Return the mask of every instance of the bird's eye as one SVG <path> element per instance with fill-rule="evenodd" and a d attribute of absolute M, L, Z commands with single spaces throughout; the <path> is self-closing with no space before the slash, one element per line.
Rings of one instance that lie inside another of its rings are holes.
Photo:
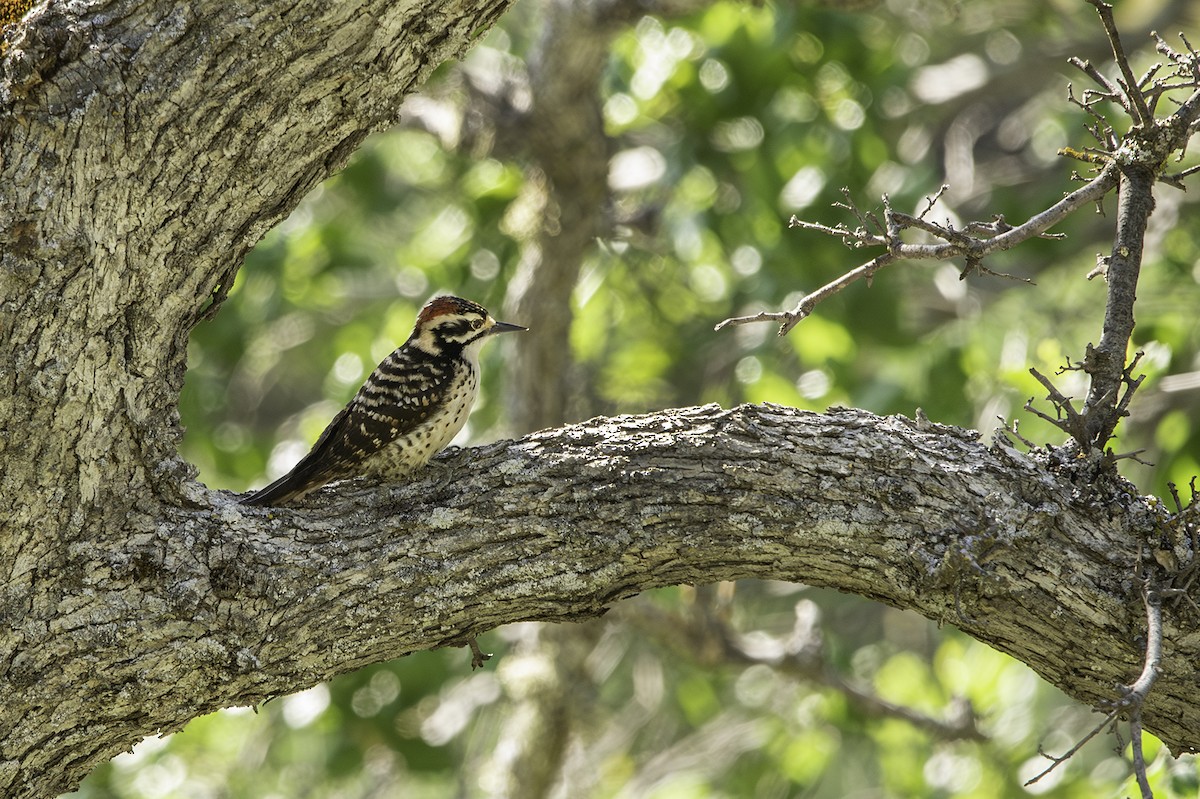
<path fill-rule="evenodd" d="M 474 319 L 471 323 L 471 327 L 473 330 L 477 330 L 483 325 L 483 320 L 479 319 Z"/>

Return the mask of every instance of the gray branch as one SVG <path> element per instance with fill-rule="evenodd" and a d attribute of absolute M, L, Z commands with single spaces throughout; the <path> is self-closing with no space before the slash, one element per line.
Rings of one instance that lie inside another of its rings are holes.
<path fill-rule="evenodd" d="M 707 406 L 633 417 L 605 418 L 441 457 L 412 484 L 380 487 L 346 483 L 323 490 L 297 510 L 249 510 L 229 494 L 190 485 L 185 506 L 146 503 L 130 510 L 125 520 L 63 549 L 41 541 L 44 568 L 61 579 L 10 582 L 2 613 L 21 622 L 5 632 L 0 741 L 8 761 L 0 769 L 10 796 L 43 796 L 70 786 L 90 768 L 148 734 L 179 729 L 188 719 L 223 706 L 254 704 L 380 660 L 463 641 L 505 623 L 526 620 L 570 621 L 597 615 L 618 600 L 658 586 L 758 577 L 836 587 L 948 622 L 1029 664 L 1046 679 L 1084 702 L 1099 704 L 1141 670 L 1144 626 L 1134 570 L 1139 544 L 1155 531 L 1155 512 L 1125 484 L 1089 491 L 1011 449 L 985 449 L 968 431 L 848 410 L 822 415 L 766 405 L 726 410 Z M 1179 752 L 1200 743 L 1190 666 L 1197 648 L 1182 619 L 1165 613 L 1160 681 L 1144 703 L 1144 725 Z M 30 564 L 5 539 L 4 563 Z"/>
<path fill-rule="evenodd" d="M 938 243 L 907 243 L 899 238 L 899 227 L 915 227 L 919 219 L 904 215 L 912 224 L 896 224 L 896 230 L 887 236 L 869 232 L 864 228 L 853 231 L 843 227 L 833 228 L 792 218 L 791 226 L 814 230 L 843 238 L 851 247 L 886 246 L 888 251 L 845 273 L 824 286 L 804 296 L 792 310 L 780 312 L 761 312 L 755 315 L 725 319 L 715 326 L 716 331 L 728 326 L 771 321 L 781 321 L 779 335 L 784 335 L 813 312 L 817 305 L 860 279 L 870 280 L 878 270 L 901 260 L 945 260 L 964 256 L 970 263 L 977 263 L 985 257 L 1011 248 L 1030 239 L 1044 235 L 1048 230 L 1085 205 L 1098 201 L 1117 184 L 1119 172 L 1114 168 L 1108 167 L 1082 187 L 1070 193 L 1057 203 L 1033 216 L 1019 226 L 1009 228 L 987 238 L 977 238 L 942 227 L 940 235 L 949 240 Z"/>

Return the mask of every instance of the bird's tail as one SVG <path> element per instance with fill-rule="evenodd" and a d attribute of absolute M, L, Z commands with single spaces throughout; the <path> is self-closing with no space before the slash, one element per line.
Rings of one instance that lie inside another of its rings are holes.
<path fill-rule="evenodd" d="M 284 504 L 290 500 L 303 496 L 307 491 L 305 485 L 296 485 L 293 474 L 288 474 L 265 487 L 240 498 L 240 504 L 256 506 L 270 506 Z"/>
<path fill-rule="evenodd" d="M 338 479 L 338 475 L 321 468 L 307 458 L 287 474 L 265 487 L 240 498 L 241 504 L 256 506 L 270 506 L 281 505 L 303 497 L 333 480 Z"/>
<path fill-rule="evenodd" d="M 354 406 L 353 401 L 337 414 L 322 433 L 313 447 L 287 474 L 269 485 L 240 499 L 242 504 L 261 506 L 282 504 L 300 498 L 332 481 L 350 476 L 353 472 L 347 470 L 348 461 L 339 451 L 341 442 L 346 433 L 350 411 Z"/>

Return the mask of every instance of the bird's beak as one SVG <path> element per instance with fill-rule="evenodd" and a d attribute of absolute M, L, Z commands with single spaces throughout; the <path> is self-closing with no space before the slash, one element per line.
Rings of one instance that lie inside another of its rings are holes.
<path fill-rule="evenodd" d="M 502 322 L 496 322 L 487 330 L 487 334 L 490 335 L 506 332 L 527 331 L 528 328 L 510 323 Z"/>

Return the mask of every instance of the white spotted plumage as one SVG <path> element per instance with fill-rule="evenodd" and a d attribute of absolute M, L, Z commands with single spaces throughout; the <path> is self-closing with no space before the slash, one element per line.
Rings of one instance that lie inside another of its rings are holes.
<path fill-rule="evenodd" d="M 481 306 L 460 298 L 442 296 L 429 301 L 420 312 L 409 339 L 380 363 L 352 400 L 335 416 L 307 455 L 286 476 L 241 500 L 248 505 L 274 505 L 297 499 L 330 482 L 359 475 L 387 478 L 404 477 L 422 466 L 452 441 L 467 421 L 479 390 L 479 349 L 492 334 L 526 328 L 494 320 Z"/>

